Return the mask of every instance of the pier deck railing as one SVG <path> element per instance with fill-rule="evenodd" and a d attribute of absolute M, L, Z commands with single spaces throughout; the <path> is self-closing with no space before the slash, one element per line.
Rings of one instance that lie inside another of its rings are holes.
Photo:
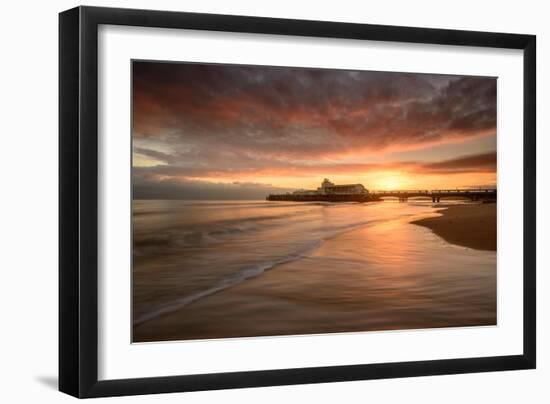
<path fill-rule="evenodd" d="M 472 200 L 487 199 L 492 199 L 496 198 L 497 190 L 489 188 L 480 188 L 478 189 L 445 189 L 423 190 L 402 190 L 386 191 L 382 190 L 378 191 L 373 191 L 372 194 L 381 197 L 396 197 L 402 200 L 415 197 L 428 197 L 432 198 L 433 202 L 439 202 L 442 197 L 464 197 Z"/>

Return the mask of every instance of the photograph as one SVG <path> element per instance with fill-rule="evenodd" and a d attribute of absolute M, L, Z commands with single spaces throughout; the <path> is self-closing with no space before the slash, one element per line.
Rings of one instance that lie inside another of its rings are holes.
<path fill-rule="evenodd" d="M 131 255 L 131 334 L 133 343 L 391 331 L 453 327 L 493 327 L 497 325 L 497 78 L 429 72 L 401 72 L 147 60 L 131 60 L 132 225 Z"/>

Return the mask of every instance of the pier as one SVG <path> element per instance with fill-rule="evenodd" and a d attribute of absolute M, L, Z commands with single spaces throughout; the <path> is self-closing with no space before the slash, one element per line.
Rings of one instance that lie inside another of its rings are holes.
<path fill-rule="evenodd" d="M 273 201 L 287 201 L 310 202 L 314 201 L 335 202 L 364 202 L 379 201 L 383 198 L 390 197 L 397 198 L 400 202 L 404 202 L 411 198 L 430 198 L 434 203 L 440 202 L 441 198 L 455 198 L 468 199 L 473 201 L 484 200 L 496 200 L 497 194 L 497 189 L 487 188 L 449 189 L 421 190 L 396 190 L 386 191 L 384 190 L 372 191 L 367 190 L 362 184 L 352 184 L 336 185 L 325 178 L 320 187 L 315 190 L 297 190 L 292 193 L 280 194 L 271 194 L 266 197 L 266 200 Z"/>
<path fill-rule="evenodd" d="M 417 198 L 422 197 L 427 198 L 431 198 L 433 203 L 440 202 L 441 198 L 457 198 L 468 199 L 472 201 L 485 200 L 496 200 L 497 196 L 497 189 L 448 189 L 426 190 L 406 190 L 384 191 L 379 191 L 369 192 L 373 196 L 377 196 L 379 200 L 384 197 L 393 197 L 397 198 L 401 201 L 406 201 L 410 198 Z"/>

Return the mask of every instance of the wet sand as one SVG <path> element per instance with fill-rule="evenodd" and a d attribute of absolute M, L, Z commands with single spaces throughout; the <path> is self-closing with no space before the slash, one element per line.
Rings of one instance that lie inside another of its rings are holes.
<path fill-rule="evenodd" d="M 487 203 L 485 204 L 457 205 L 448 207 L 439 211 L 440 216 L 413 221 L 412 223 L 429 228 L 436 234 L 450 243 L 479 250 L 496 251 L 497 243 L 497 227 L 496 223 L 497 207 L 497 203 Z"/>
<path fill-rule="evenodd" d="M 482 251 L 469 253 L 446 243 L 425 228 L 409 224 L 413 217 L 349 232 L 327 241 L 312 254 L 299 260 L 278 266 L 262 275 L 134 327 L 133 341 L 140 342 L 261 336 L 315 334 L 343 332 L 492 325 L 496 325 L 496 266 L 492 265 L 493 253 Z M 452 219 L 465 216 L 468 223 L 479 222 L 481 218 L 488 221 L 495 205 L 451 206 Z M 437 256 L 449 258 L 443 267 L 433 253 L 433 245 L 439 246 Z M 368 265 L 376 253 L 384 257 L 381 265 Z M 425 251 L 418 251 L 418 244 L 432 246 Z M 479 259 L 485 260 L 485 264 L 479 265 Z M 438 218 L 426 220 L 437 223 Z"/>

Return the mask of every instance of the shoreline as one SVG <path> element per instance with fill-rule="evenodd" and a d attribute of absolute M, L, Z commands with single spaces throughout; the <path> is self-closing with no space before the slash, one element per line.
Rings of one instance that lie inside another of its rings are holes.
<path fill-rule="evenodd" d="M 440 216 L 421 219 L 413 221 L 410 223 L 428 228 L 434 233 L 449 243 L 478 250 L 491 251 L 496 251 L 497 246 L 496 219 L 496 203 L 489 203 L 485 204 L 480 204 L 454 205 L 437 210 Z"/>
<path fill-rule="evenodd" d="M 200 340 L 272 336 L 326 334 L 334 333 L 425 329 L 473 326 L 491 326 L 496 324 L 496 292 L 494 254 L 481 254 L 473 250 L 465 251 L 446 247 L 418 226 L 410 226 L 409 218 L 402 217 L 398 220 L 390 220 L 371 226 L 358 228 L 327 240 L 319 248 L 297 260 L 284 263 L 269 271 L 180 308 L 162 314 L 132 327 L 132 342 L 139 343 L 165 341 Z M 477 205 L 453 205 L 451 208 L 471 208 L 468 215 L 461 209 L 461 216 L 479 216 L 475 211 L 495 209 Z M 445 271 L 434 270 L 426 262 L 437 257 L 445 260 Z M 399 242 L 400 249 L 394 249 L 395 242 Z M 477 264 L 472 266 L 472 257 Z"/>

